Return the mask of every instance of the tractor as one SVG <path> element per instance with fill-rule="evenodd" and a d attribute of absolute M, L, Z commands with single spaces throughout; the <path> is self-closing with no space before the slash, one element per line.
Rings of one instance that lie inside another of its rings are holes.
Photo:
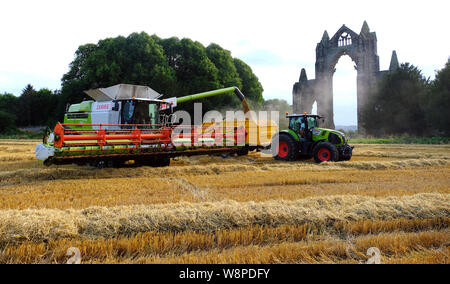
<path fill-rule="evenodd" d="M 324 118 L 320 116 L 308 114 L 301 115 L 295 114 L 285 116 L 289 119 L 289 129 L 281 131 L 274 135 L 271 146 L 272 155 L 275 159 L 285 161 L 292 161 L 304 159 L 309 159 L 314 157 L 315 163 L 343 161 L 347 161 L 351 159 L 352 155 L 353 147 L 349 146 L 344 134 L 339 131 L 322 128 L 319 128 L 319 122 Z"/>

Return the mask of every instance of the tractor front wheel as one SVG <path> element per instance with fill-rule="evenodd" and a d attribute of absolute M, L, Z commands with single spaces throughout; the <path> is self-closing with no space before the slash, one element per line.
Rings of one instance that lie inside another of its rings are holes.
<path fill-rule="evenodd" d="M 281 134 L 279 135 L 274 137 L 273 141 L 272 142 L 272 153 L 273 157 L 277 160 L 288 161 L 292 161 L 297 159 L 298 155 L 298 151 L 297 142 L 290 136 L 285 134 Z"/>
<path fill-rule="evenodd" d="M 337 148 L 332 144 L 328 142 L 321 142 L 314 148 L 313 153 L 314 158 L 316 163 L 328 162 L 337 161 L 339 160 L 339 154 Z"/>

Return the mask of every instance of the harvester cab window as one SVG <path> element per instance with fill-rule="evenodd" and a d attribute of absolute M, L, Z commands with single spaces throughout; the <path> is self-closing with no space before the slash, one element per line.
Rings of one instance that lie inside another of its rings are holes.
<path fill-rule="evenodd" d="M 149 105 L 149 103 L 147 102 L 136 102 L 133 120 L 134 125 L 135 124 L 150 124 Z"/>
<path fill-rule="evenodd" d="M 144 126 L 144 128 L 151 128 L 156 127 L 156 125 L 160 124 L 160 117 L 159 115 L 160 111 L 160 107 L 159 103 L 145 101 L 131 100 L 124 101 L 122 103 L 122 115 L 121 113 L 122 120 L 121 124 L 139 124 L 154 125 L 152 126 Z"/>
<path fill-rule="evenodd" d="M 123 101 L 122 104 L 122 124 L 132 124 L 133 115 L 134 113 L 135 105 L 133 101 Z"/>
<path fill-rule="evenodd" d="M 149 108 L 148 113 L 149 111 L 150 124 L 154 125 L 159 124 L 159 105 L 155 104 L 149 104 Z"/>

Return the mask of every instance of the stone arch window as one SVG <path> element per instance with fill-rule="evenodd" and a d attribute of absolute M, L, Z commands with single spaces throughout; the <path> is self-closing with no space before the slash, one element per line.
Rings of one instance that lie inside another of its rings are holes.
<path fill-rule="evenodd" d="M 338 40 L 338 46 L 347 46 L 352 44 L 352 39 L 350 34 L 346 32 L 345 32 L 343 33 L 342 33 Z"/>

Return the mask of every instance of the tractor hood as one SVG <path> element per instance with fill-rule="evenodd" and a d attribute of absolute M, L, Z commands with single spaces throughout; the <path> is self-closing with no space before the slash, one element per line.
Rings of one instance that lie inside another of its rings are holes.
<path fill-rule="evenodd" d="M 340 131 L 335 130 L 331 129 L 321 128 L 313 128 L 312 130 L 313 140 L 316 141 L 323 139 L 325 139 L 327 140 L 329 136 L 329 134 L 333 133 L 338 136 L 342 138 L 342 141 L 344 144 L 348 142 L 347 141 L 345 135 L 345 134 Z"/>
<path fill-rule="evenodd" d="M 85 91 L 85 93 L 98 102 L 110 101 L 114 100 L 123 99 L 137 98 L 152 99 L 156 99 L 163 96 L 149 87 L 145 86 L 122 84 L 120 84 L 106 88 L 102 88 Z"/>
<path fill-rule="evenodd" d="M 323 132 L 337 133 L 338 134 L 345 137 L 345 134 L 340 131 L 334 130 L 335 129 L 318 128 L 313 128 L 312 131 L 313 135 L 322 135 Z"/>

